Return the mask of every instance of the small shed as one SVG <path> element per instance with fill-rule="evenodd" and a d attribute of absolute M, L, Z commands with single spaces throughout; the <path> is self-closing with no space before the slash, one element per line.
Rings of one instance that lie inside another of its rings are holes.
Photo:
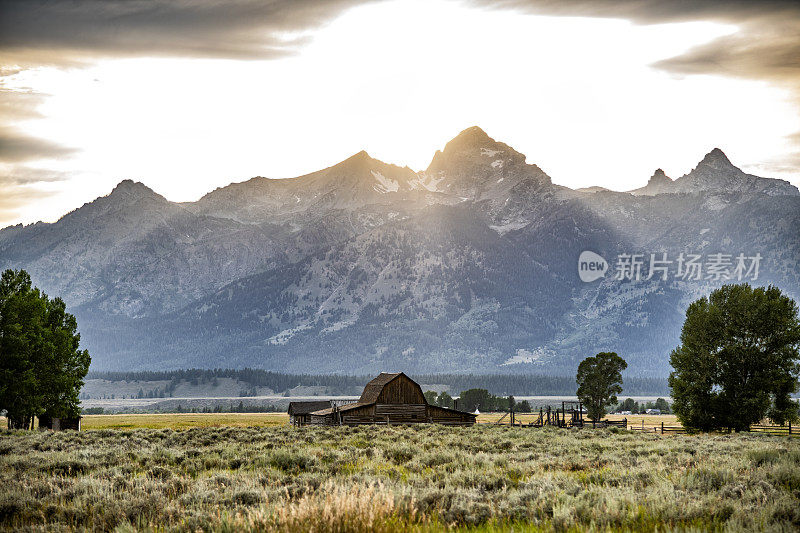
<path fill-rule="evenodd" d="M 334 405 L 330 407 L 310 413 L 308 423 L 322 425 L 399 424 L 434 423 L 471 426 L 477 420 L 474 414 L 428 404 L 420 385 L 401 372 L 399 373 L 382 373 L 367 384 L 361 396 L 357 402 L 339 406 Z"/>
<path fill-rule="evenodd" d="M 290 402 L 288 410 L 291 425 L 302 425 L 308 423 L 308 419 L 311 412 L 317 411 L 331 407 L 331 402 L 326 400 L 321 401 L 300 401 Z"/>
<path fill-rule="evenodd" d="M 73 430 L 80 431 L 81 425 L 81 416 L 62 418 L 54 417 L 47 415 L 43 415 L 38 417 L 39 423 L 39 429 L 47 429 L 56 431 L 65 430 Z"/>

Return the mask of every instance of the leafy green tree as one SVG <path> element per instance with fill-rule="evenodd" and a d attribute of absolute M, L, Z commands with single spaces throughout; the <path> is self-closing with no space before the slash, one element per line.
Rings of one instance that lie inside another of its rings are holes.
<path fill-rule="evenodd" d="M 663 414 L 667 414 L 672 413 L 668 402 L 663 398 L 658 398 L 653 406 L 657 409 Z"/>
<path fill-rule="evenodd" d="M 454 401 L 452 397 L 445 391 L 439 394 L 437 401 L 437 405 L 448 408 L 454 408 Z"/>
<path fill-rule="evenodd" d="M 473 411 L 477 409 L 484 411 L 490 410 L 491 406 L 491 396 L 486 389 L 470 389 L 461 392 L 459 400 L 459 408 L 466 411 Z"/>
<path fill-rule="evenodd" d="M 426 402 L 430 405 L 437 405 L 437 398 L 438 396 L 436 392 L 430 390 L 423 393 L 426 400 Z"/>
<path fill-rule="evenodd" d="M 628 411 L 632 413 L 638 412 L 638 407 L 635 401 L 631 398 L 626 398 L 620 405 L 619 411 Z"/>
<path fill-rule="evenodd" d="M 596 421 L 601 419 L 606 413 L 606 408 L 618 403 L 616 395 L 622 391 L 622 377 L 621 372 L 627 367 L 627 363 L 614 352 L 602 352 L 593 357 L 586 358 L 578 366 L 576 381 L 578 385 L 577 395 L 587 409 L 587 414 L 589 418 Z"/>
<path fill-rule="evenodd" d="M 779 424 L 797 417 L 797 404 L 791 400 L 791 393 L 797 390 L 800 354 L 800 327 L 797 304 L 775 287 L 753 288 L 748 284 L 726 285 L 694 302 L 688 308 L 681 335 L 681 345 L 671 353 L 670 362 L 674 369 L 669 378 L 673 400 L 672 409 L 685 427 L 703 431 L 728 428 L 738 431 L 745 430 L 766 416 Z"/>
<path fill-rule="evenodd" d="M 532 408 L 530 404 L 527 400 L 523 400 L 523 401 L 517 404 L 515 408 L 516 412 L 521 413 L 528 413 L 532 412 Z"/>
<path fill-rule="evenodd" d="M 23 270 L 5 270 L 0 278 L 0 410 L 7 410 L 9 427 L 25 429 L 32 427 L 33 417 L 46 414 L 52 417 L 78 416 L 80 412 L 78 395 L 89 367 L 90 359 L 87 350 L 79 350 L 80 337 L 74 316 L 66 312 L 66 304 L 59 298 L 52 299 L 32 286 L 30 276 Z"/>

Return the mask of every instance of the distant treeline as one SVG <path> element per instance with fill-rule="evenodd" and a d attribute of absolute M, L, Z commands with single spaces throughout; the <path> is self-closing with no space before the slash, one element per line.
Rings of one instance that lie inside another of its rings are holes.
<path fill-rule="evenodd" d="M 86 379 L 102 379 L 112 381 L 171 381 L 174 385 L 184 380 L 194 384 L 207 382 L 222 378 L 236 379 L 253 387 L 268 387 L 279 394 L 298 386 L 319 386 L 328 388 L 327 394 L 352 394 L 360 389 L 375 376 L 292 374 L 286 374 L 258 369 L 240 369 L 191 369 L 168 371 L 102 372 L 90 371 Z M 467 389 L 486 389 L 494 395 L 543 396 L 574 395 L 577 387 L 574 376 L 559 376 L 523 374 L 417 374 L 410 376 L 422 385 L 447 385 L 452 395 Z M 633 396 L 669 396 L 667 379 L 659 378 L 625 377 L 623 394 Z"/>

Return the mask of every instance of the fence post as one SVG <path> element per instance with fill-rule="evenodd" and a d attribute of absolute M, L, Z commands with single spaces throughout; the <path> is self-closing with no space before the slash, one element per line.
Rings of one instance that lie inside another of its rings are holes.
<path fill-rule="evenodd" d="M 792 433 L 791 419 L 790 421 L 789 419 L 788 424 L 788 432 L 790 436 Z"/>
<path fill-rule="evenodd" d="M 661 427 L 661 432 L 663 436 L 664 433 L 664 423 L 662 420 Z"/>

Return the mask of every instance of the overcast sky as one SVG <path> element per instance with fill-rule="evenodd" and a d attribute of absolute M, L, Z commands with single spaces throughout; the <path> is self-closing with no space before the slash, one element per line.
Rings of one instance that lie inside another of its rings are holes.
<path fill-rule="evenodd" d="M 0 225 L 54 220 L 111 189 L 122 178 L 140 180 L 172 201 L 195 200 L 211 189 L 255 176 L 290 177 L 327 167 L 363 149 L 384 161 L 424 170 L 435 151 L 467 126 L 479 125 L 491 136 L 516 148 L 550 175 L 554 182 L 572 187 L 598 185 L 621 191 L 642 186 L 658 166 L 674 179 L 687 172 L 713 147 L 721 147 L 735 165 L 757 175 L 786 179 L 800 186 L 800 6 L 797 2 L 693 2 L 654 0 L 520 1 L 282 1 L 188 2 L 149 0 L 44 2 L 0 0 Z"/>

